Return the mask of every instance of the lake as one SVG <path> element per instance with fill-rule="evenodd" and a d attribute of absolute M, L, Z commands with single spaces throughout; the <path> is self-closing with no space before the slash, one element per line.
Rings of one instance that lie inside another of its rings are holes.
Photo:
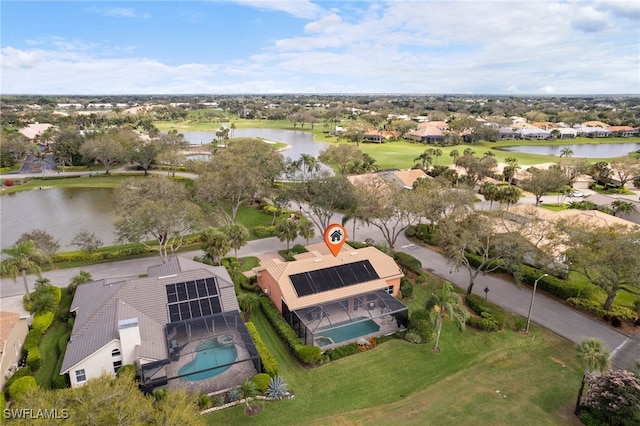
<path fill-rule="evenodd" d="M 640 143 L 609 143 L 605 144 L 592 144 L 594 145 L 582 144 L 552 145 L 535 145 L 517 146 L 503 147 L 499 149 L 506 151 L 519 152 L 533 154 L 559 156 L 564 148 L 570 148 L 573 152 L 572 157 L 579 158 L 612 158 L 626 155 L 630 152 L 635 151 L 640 149 Z"/>
<path fill-rule="evenodd" d="M 315 140 L 312 133 L 302 131 L 275 129 L 234 129 L 233 133 L 233 137 L 257 137 L 276 142 L 283 142 L 288 144 L 291 148 L 281 151 L 284 156 L 293 160 L 297 160 L 303 153 L 310 154 L 317 157 L 322 150 L 326 149 L 329 145 Z M 215 138 L 215 130 L 207 131 L 200 131 L 180 130 L 186 140 L 193 144 L 199 145 L 211 143 Z"/>
<path fill-rule="evenodd" d="M 59 240 L 60 251 L 76 250 L 77 246 L 69 245 L 75 234 L 84 229 L 94 232 L 102 241 L 104 245 L 112 245 L 115 240 L 113 223 L 115 218 L 112 202 L 113 189 L 105 188 L 52 188 L 48 189 L 25 191 L 2 195 L 0 199 L 2 206 L 2 214 L 0 220 L 2 237 L 0 242 L 1 248 L 12 246 L 22 233 L 35 229 L 43 229 Z"/>

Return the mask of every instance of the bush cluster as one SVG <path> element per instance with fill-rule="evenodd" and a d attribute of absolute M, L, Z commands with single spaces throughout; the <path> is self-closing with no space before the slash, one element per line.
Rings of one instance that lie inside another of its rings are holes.
<path fill-rule="evenodd" d="M 401 267 L 417 275 L 422 274 L 422 265 L 420 260 L 406 253 L 402 252 L 393 252 L 393 257 L 396 263 Z"/>
<path fill-rule="evenodd" d="M 30 376 L 25 376 L 17 379 L 11 384 L 8 388 L 10 399 L 14 400 L 25 396 L 29 390 L 37 388 L 37 385 L 34 377 Z"/>
<path fill-rule="evenodd" d="M 416 309 L 411 311 L 409 317 L 409 324 L 408 326 L 409 332 L 414 332 L 419 336 L 422 342 L 427 342 L 432 340 L 435 330 L 435 326 L 430 311 L 423 309 Z"/>
<path fill-rule="evenodd" d="M 330 360 L 332 361 L 351 355 L 358 353 L 358 346 L 355 342 L 350 344 L 344 345 L 336 348 L 327 350 L 324 355 Z"/>
<path fill-rule="evenodd" d="M 137 246 L 134 247 L 104 251 L 94 252 L 80 251 L 76 251 L 57 253 L 51 256 L 52 263 L 87 261 L 96 261 L 109 259 L 113 259 L 136 255 L 154 251 L 154 247 Z M 192 237 L 196 239 L 200 237 Z"/>
<path fill-rule="evenodd" d="M 32 324 L 32 331 L 35 330 L 41 335 L 50 327 L 53 322 L 55 316 L 54 312 L 45 312 L 35 315 Z M 61 289 L 55 287 L 59 290 Z"/>
<path fill-rule="evenodd" d="M 485 331 L 496 331 L 503 328 L 504 324 L 504 318 L 499 309 L 492 304 L 486 301 L 476 294 L 466 295 L 465 302 L 470 309 L 480 316 L 480 318 L 470 316 L 468 319 L 468 324 Z"/>
<path fill-rule="evenodd" d="M 26 363 L 30 366 L 33 371 L 38 371 L 41 365 L 41 355 L 38 347 L 33 347 L 35 348 L 31 348 L 28 352 Z"/>
<path fill-rule="evenodd" d="M 262 367 L 266 374 L 270 376 L 274 376 L 278 374 L 279 368 L 277 361 L 271 353 L 268 348 L 264 343 L 255 326 L 252 322 L 247 322 L 246 327 L 254 342 L 262 363 Z"/>
<path fill-rule="evenodd" d="M 402 277 L 401 279 L 400 286 L 400 290 L 403 298 L 410 298 L 413 294 L 413 285 L 406 277 Z"/>
<path fill-rule="evenodd" d="M 255 375 L 252 380 L 255 384 L 257 389 L 263 394 L 265 393 L 268 387 L 271 377 L 269 374 L 263 373 L 258 373 L 260 374 Z"/>
<path fill-rule="evenodd" d="M 320 348 L 313 346 L 304 345 L 302 341 L 288 323 L 284 319 L 280 313 L 273 304 L 270 299 L 264 297 L 260 298 L 261 309 L 279 335 L 284 341 L 293 355 L 297 357 L 301 361 L 307 363 L 315 363 L 321 361 L 321 355 Z M 314 348 L 316 349 L 306 349 L 306 347 Z"/>
<path fill-rule="evenodd" d="M 270 225 L 268 226 L 256 226 L 252 229 L 257 238 L 261 239 L 262 238 L 266 238 L 271 237 L 276 235 L 276 233 L 275 226 Z"/>
<path fill-rule="evenodd" d="M 424 224 L 420 223 L 420 224 L 410 226 L 406 229 L 405 233 L 407 237 L 412 238 L 416 238 L 421 241 L 425 243 L 430 245 L 434 245 L 437 243 L 436 238 L 435 227 L 430 224 Z"/>
<path fill-rule="evenodd" d="M 3 185 L 7 187 L 10 187 L 14 185 L 14 183 L 13 179 L 6 179 L 3 181 Z"/>

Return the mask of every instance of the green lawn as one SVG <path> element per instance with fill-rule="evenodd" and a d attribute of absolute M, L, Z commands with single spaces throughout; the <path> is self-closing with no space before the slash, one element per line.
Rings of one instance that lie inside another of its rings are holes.
<path fill-rule="evenodd" d="M 462 333 L 450 325 L 444 327 L 441 342 L 441 352 L 436 354 L 431 351 L 431 344 L 417 345 L 394 339 L 371 350 L 311 369 L 302 367 L 292 358 L 259 310 L 251 316 L 263 339 L 278 361 L 282 375 L 295 395 L 293 399 L 277 402 L 259 402 L 263 411 L 255 417 L 244 417 L 243 405 L 206 415 L 208 424 L 247 424 L 274 425 L 323 424 L 494 424 L 498 418 L 500 424 L 560 424 L 561 408 L 572 404 L 580 383 L 581 369 L 575 358 L 573 345 L 537 327 L 528 335 L 505 331 L 497 333 L 483 333 L 468 329 Z M 416 286 L 415 304 L 420 304 L 421 295 L 425 286 Z"/>
<path fill-rule="evenodd" d="M 138 175 L 134 174 L 120 175 L 116 174 L 112 175 L 101 174 L 96 176 L 88 177 L 89 176 L 75 177 L 56 177 L 34 178 L 23 184 L 4 188 L 2 191 L 3 194 L 16 192 L 20 191 L 51 187 L 62 188 L 89 187 L 94 188 L 116 188 L 124 181 L 131 178 L 142 178 L 142 174 Z"/>

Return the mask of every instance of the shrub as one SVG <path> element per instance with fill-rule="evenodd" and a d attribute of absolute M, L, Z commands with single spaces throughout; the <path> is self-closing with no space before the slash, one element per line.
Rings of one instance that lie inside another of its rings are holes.
<path fill-rule="evenodd" d="M 321 361 L 322 357 L 321 351 L 319 347 L 315 346 L 305 345 L 301 344 L 294 347 L 296 356 L 299 360 L 306 364 L 315 364 Z"/>
<path fill-rule="evenodd" d="M 405 340 L 411 343 L 413 343 L 417 344 L 422 343 L 422 339 L 420 335 L 420 334 L 413 330 L 410 330 L 405 333 Z"/>
<path fill-rule="evenodd" d="M 435 227 L 430 224 L 418 224 L 407 228 L 406 235 L 409 237 L 414 237 L 425 243 L 432 245 L 436 244 L 435 231 Z"/>
<path fill-rule="evenodd" d="M 468 307 L 481 317 L 480 319 L 472 319 L 469 316 L 469 325 L 473 326 L 485 331 L 496 331 L 503 328 L 504 324 L 504 318 L 499 308 L 483 299 L 477 295 L 473 294 L 466 296 L 465 301 Z"/>
<path fill-rule="evenodd" d="M 42 334 L 49 328 L 53 322 L 55 316 L 54 312 L 43 312 L 45 313 L 35 314 L 32 324 L 32 330 L 38 330 Z"/>
<path fill-rule="evenodd" d="M 224 396 L 222 395 L 216 395 L 213 400 L 213 404 L 215 407 L 219 407 L 225 404 Z"/>
<path fill-rule="evenodd" d="M 406 253 L 402 252 L 394 252 L 393 255 L 394 260 L 403 268 L 414 273 L 414 274 L 418 274 L 422 273 L 422 265 L 420 260 Z"/>
<path fill-rule="evenodd" d="M 266 396 L 275 400 L 281 400 L 287 395 L 288 391 L 287 385 L 284 379 L 280 376 L 276 376 L 271 378 L 266 392 Z"/>
<path fill-rule="evenodd" d="M 351 355 L 358 353 L 358 348 L 356 343 L 353 343 L 345 345 L 332 349 L 325 351 L 325 356 L 332 361 Z"/>
<path fill-rule="evenodd" d="M 4 185 L 5 186 L 10 187 L 14 185 L 15 184 L 13 180 L 14 179 L 5 179 L 3 183 Z"/>
<path fill-rule="evenodd" d="M 157 401 L 163 401 L 167 399 L 168 395 L 168 390 L 165 388 L 161 388 L 159 389 L 155 389 L 153 392 L 153 396 L 156 402 Z"/>
<path fill-rule="evenodd" d="M 272 377 L 268 375 L 270 374 L 260 373 L 256 375 L 252 379 L 256 386 L 256 387 L 260 392 L 264 394 L 266 391 L 268 387 L 271 378 Z"/>
<path fill-rule="evenodd" d="M 401 279 L 400 290 L 403 298 L 408 298 L 412 296 L 413 294 L 413 285 L 406 277 L 402 277 Z"/>
<path fill-rule="evenodd" d="M 205 409 L 209 407 L 210 407 L 212 402 L 210 397 L 206 394 L 201 394 L 198 399 L 198 405 L 200 409 Z"/>
<path fill-rule="evenodd" d="M 117 377 L 130 375 L 134 378 L 137 374 L 137 369 L 136 365 L 132 364 L 126 364 L 121 366 L 118 370 L 116 374 Z"/>
<path fill-rule="evenodd" d="M 609 425 L 637 425 L 640 420 L 640 379 L 634 376 L 632 372 L 621 370 L 608 370 L 600 375 L 590 377 L 588 381 L 589 389 L 581 402 L 595 419 Z"/>
<path fill-rule="evenodd" d="M 28 351 L 26 363 L 30 366 L 33 371 L 35 371 L 39 370 L 41 363 L 41 355 L 38 347 L 33 347 L 35 348 L 32 348 Z"/>
<path fill-rule="evenodd" d="M 24 351 L 28 352 L 30 349 L 39 347 L 40 342 L 43 334 L 40 330 L 32 329 L 28 333 L 23 346 Z"/>
<path fill-rule="evenodd" d="M 499 325 L 497 321 L 493 318 L 492 314 L 488 312 L 481 313 L 480 325 L 480 329 L 484 331 L 490 331 L 488 332 L 498 331 Z"/>
<path fill-rule="evenodd" d="M 276 232 L 275 230 L 275 226 L 256 226 L 252 229 L 257 238 L 262 239 L 260 238 L 265 238 L 275 236 Z"/>
<path fill-rule="evenodd" d="M 263 370 L 270 376 L 278 375 L 279 367 L 277 361 L 271 353 L 268 348 L 264 343 L 255 326 L 252 322 L 247 322 L 246 325 L 248 331 L 256 346 L 259 355 L 261 360 Z"/>
<path fill-rule="evenodd" d="M 5 389 L 8 389 L 13 382 L 22 377 L 30 376 L 32 373 L 31 367 L 27 365 L 24 367 L 22 367 L 16 370 L 16 372 L 6 381 L 5 385 Z"/>
<path fill-rule="evenodd" d="M 523 318 L 517 318 L 514 322 L 514 329 L 517 331 L 521 331 L 526 329 L 526 323 L 527 321 Z"/>
<path fill-rule="evenodd" d="M 431 320 L 431 316 L 430 312 L 424 309 L 417 309 L 410 313 L 409 320 L 409 330 L 414 332 L 418 334 L 423 342 L 427 342 L 432 339 L 435 331 L 435 327 L 433 321 Z"/>
<path fill-rule="evenodd" d="M 29 390 L 37 388 L 37 386 L 35 378 L 31 376 L 25 376 L 17 379 L 9 386 L 8 390 L 10 399 L 14 400 L 23 397 L 27 394 Z"/>
<path fill-rule="evenodd" d="M 235 402 L 241 399 L 241 394 L 240 390 L 236 388 L 231 388 L 233 389 L 230 389 L 227 395 L 228 402 Z"/>
<path fill-rule="evenodd" d="M 356 242 L 352 241 L 347 241 L 347 244 L 351 247 L 355 249 L 359 249 L 364 248 L 369 246 L 369 244 L 365 243 Z"/>

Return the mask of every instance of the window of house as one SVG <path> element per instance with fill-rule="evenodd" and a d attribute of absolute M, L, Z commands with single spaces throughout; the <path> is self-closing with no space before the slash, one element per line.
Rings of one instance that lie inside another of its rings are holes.
<path fill-rule="evenodd" d="M 115 374 L 116 374 L 122 365 L 122 361 L 115 361 L 113 364 Z"/>
<path fill-rule="evenodd" d="M 121 354 L 120 350 L 118 349 L 113 349 L 112 352 L 112 357 L 120 356 Z"/>
<path fill-rule="evenodd" d="M 386 292 L 389 294 L 393 294 L 394 287 L 393 286 L 389 286 L 388 288 L 387 286 Z"/>
<path fill-rule="evenodd" d="M 86 376 L 85 369 L 75 370 L 76 377 L 76 381 L 78 382 L 82 382 L 86 381 Z"/>

